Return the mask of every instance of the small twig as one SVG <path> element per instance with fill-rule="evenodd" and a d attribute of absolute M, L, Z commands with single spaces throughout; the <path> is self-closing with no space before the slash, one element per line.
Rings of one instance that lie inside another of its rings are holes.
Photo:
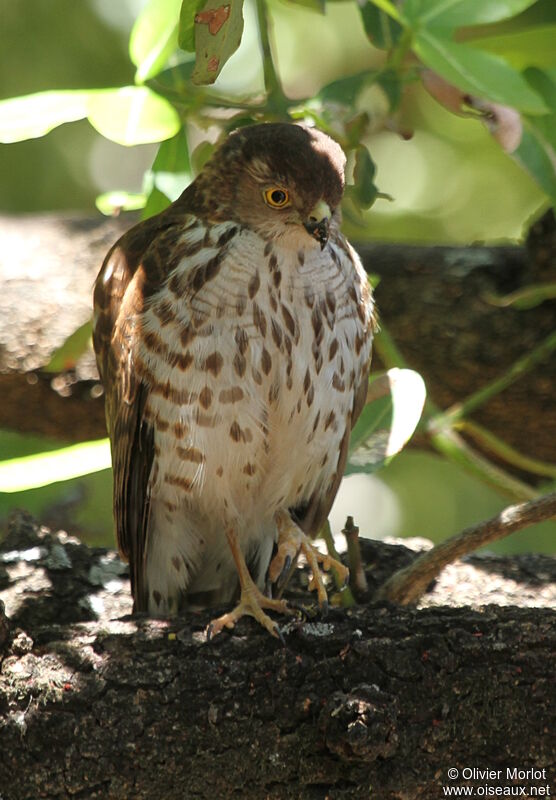
<path fill-rule="evenodd" d="M 409 566 L 397 572 L 378 589 L 375 599 L 389 600 L 404 605 L 416 602 L 424 593 L 430 583 L 448 564 L 488 543 L 492 542 L 531 525 L 556 516 L 556 493 L 552 493 L 537 499 L 517 505 L 509 506 L 496 516 L 466 529 L 436 546 L 419 557 Z"/>
<path fill-rule="evenodd" d="M 348 584 L 345 587 L 341 579 L 332 565 L 331 570 L 336 588 L 339 593 L 341 600 L 342 607 L 351 607 L 355 605 L 355 600 Z M 319 532 L 319 536 L 323 539 L 326 544 L 328 554 L 334 559 L 341 562 L 341 558 L 336 549 L 329 520 L 326 520 Z"/>
<path fill-rule="evenodd" d="M 359 527 L 354 524 L 354 518 L 348 515 L 345 526 L 342 532 L 346 538 L 348 555 L 348 562 L 350 570 L 350 582 L 357 592 L 364 594 L 368 591 L 368 585 L 363 565 L 359 540 Z"/>
<path fill-rule="evenodd" d="M 280 80 L 276 71 L 273 58 L 270 40 L 270 30 L 272 24 L 269 17 L 266 4 L 266 0 L 256 0 L 256 4 L 262 53 L 263 61 L 263 69 L 265 86 L 267 93 L 267 110 L 274 110 L 281 114 L 286 114 L 289 102 L 283 91 Z"/>

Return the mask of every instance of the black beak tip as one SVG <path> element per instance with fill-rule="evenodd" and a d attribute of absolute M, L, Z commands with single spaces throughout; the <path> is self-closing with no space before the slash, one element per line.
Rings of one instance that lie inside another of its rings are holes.
<path fill-rule="evenodd" d="M 326 217 L 319 221 L 313 220 L 304 224 L 304 226 L 308 233 L 319 242 L 322 251 L 325 247 L 329 237 L 329 221 Z"/>

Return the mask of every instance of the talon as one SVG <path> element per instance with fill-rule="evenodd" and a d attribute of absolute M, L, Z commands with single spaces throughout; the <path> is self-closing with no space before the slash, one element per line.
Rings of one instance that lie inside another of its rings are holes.
<path fill-rule="evenodd" d="M 209 623 L 206 629 L 206 638 L 207 642 L 210 642 L 213 636 L 213 622 Z"/>
<path fill-rule="evenodd" d="M 282 632 L 280 628 L 276 625 L 275 628 L 276 636 L 280 641 L 283 646 L 286 647 L 286 642 Z"/>
<path fill-rule="evenodd" d="M 290 570 L 292 565 L 292 559 L 289 554 L 285 556 L 284 565 L 276 583 L 277 590 L 280 592 L 283 589 L 287 582 L 290 574 Z"/>
<path fill-rule="evenodd" d="M 278 530 L 278 550 L 269 570 L 269 574 L 272 580 L 271 569 L 275 575 L 279 574 L 278 567 L 282 568 L 286 561 L 288 554 L 302 552 L 306 558 L 312 573 L 309 589 L 317 592 L 318 602 L 321 609 L 328 608 L 328 597 L 319 563 L 325 571 L 333 570 L 337 577 L 339 583 L 347 584 L 349 577 L 349 570 L 339 561 L 328 555 L 322 554 L 314 547 L 309 538 L 292 519 L 288 511 L 280 510 L 275 514 L 275 519 Z"/>
<path fill-rule="evenodd" d="M 328 600 L 325 600 L 320 606 L 320 610 L 322 618 L 324 619 L 328 616 L 329 606 Z"/>
<path fill-rule="evenodd" d="M 276 624 L 263 609 L 267 609 L 286 614 L 294 614 L 285 601 L 266 597 L 255 584 L 249 573 L 239 545 L 236 532 L 230 528 L 226 533 L 239 576 L 241 591 L 240 600 L 237 606 L 231 611 L 212 621 L 209 625 L 211 638 L 221 632 L 224 627 L 233 628 L 239 619 L 246 615 L 252 616 L 275 638 L 284 639 Z"/>

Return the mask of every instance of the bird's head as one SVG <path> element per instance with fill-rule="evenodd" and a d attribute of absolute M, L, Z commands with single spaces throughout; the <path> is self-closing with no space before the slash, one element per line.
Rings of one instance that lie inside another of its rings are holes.
<path fill-rule="evenodd" d="M 216 150 L 196 181 L 203 197 L 209 194 L 212 218 L 233 219 L 254 229 L 265 239 L 280 239 L 284 245 L 325 248 L 331 226 L 339 224 L 339 208 L 344 188 L 345 155 L 338 144 L 318 130 L 294 124 L 280 123 L 268 123 L 241 128 L 229 136 Z"/>

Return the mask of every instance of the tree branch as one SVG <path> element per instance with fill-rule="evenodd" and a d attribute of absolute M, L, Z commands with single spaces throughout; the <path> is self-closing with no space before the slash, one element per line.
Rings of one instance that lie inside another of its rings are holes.
<path fill-rule="evenodd" d="M 509 506 L 496 516 L 466 529 L 458 534 L 443 541 L 422 555 L 409 566 L 395 573 L 385 584 L 380 587 L 375 596 L 376 600 L 387 600 L 404 605 L 415 602 L 423 595 L 434 578 L 449 564 L 465 555 L 474 551 L 488 543 L 495 541 L 533 524 L 556 517 L 556 493 L 551 493 L 540 498 L 517 505 Z"/>

